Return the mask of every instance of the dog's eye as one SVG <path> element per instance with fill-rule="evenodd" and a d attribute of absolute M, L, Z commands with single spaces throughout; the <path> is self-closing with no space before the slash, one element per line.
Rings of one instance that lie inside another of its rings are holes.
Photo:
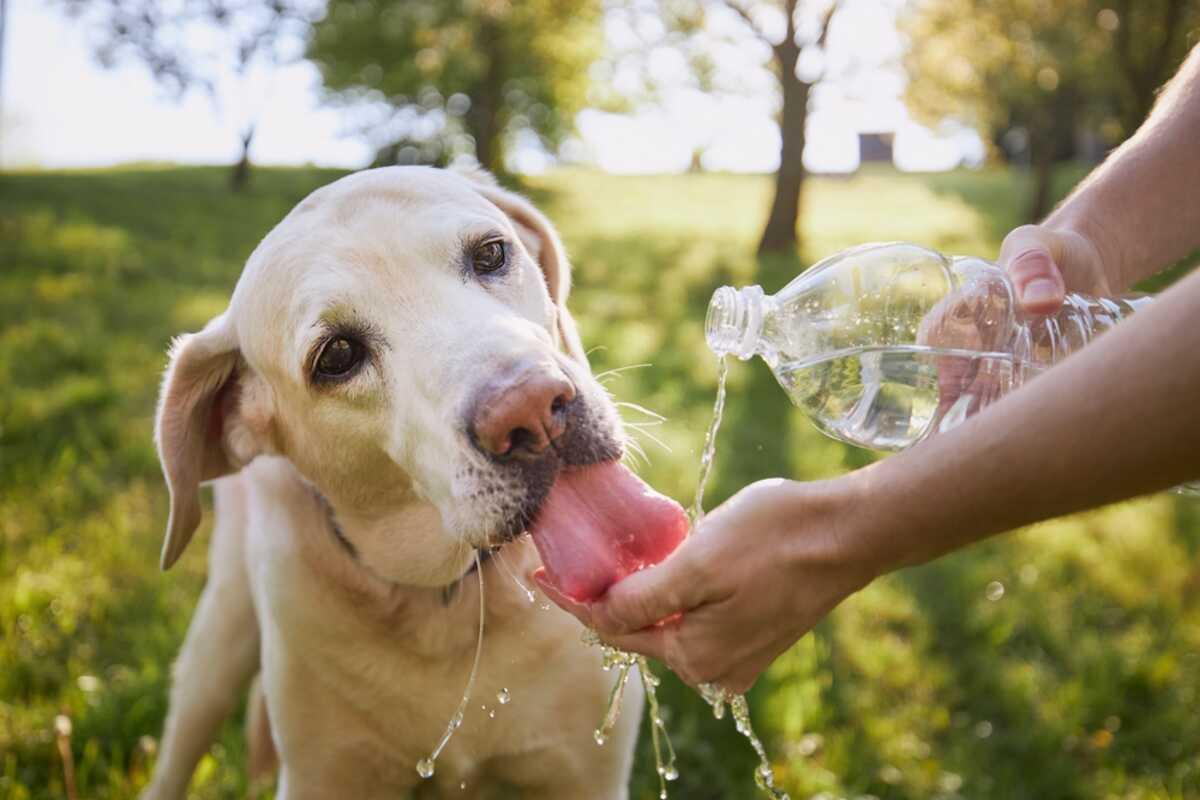
<path fill-rule="evenodd" d="M 505 266 L 507 258 L 505 243 L 500 240 L 493 240 L 479 245 L 475 250 L 472 256 L 472 265 L 475 272 L 480 275 L 494 273 L 501 269 Z"/>
<path fill-rule="evenodd" d="M 345 377 L 361 364 L 365 354 L 365 350 L 362 344 L 356 340 L 345 337 L 336 337 L 326 343 L 317 359 L 314 370 L 314 376 L 319 379 L 335 379 Z"/>

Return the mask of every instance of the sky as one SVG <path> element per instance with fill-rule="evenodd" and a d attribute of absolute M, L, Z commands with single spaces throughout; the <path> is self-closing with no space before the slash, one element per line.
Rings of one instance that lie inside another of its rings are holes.
<path fill-rule="evenodd" d="M 302 61 L 256 79 L 220 107 L 197 91 L 178 99 L 166 94 L 137 62 L 104 69 L 92 57 L 85 30 L 43 0 L 10 0 L 2 76 L 3 134 L 0 138 L 0 166 L 85 167 L 144 161 L 191 163 L 232 163 L 239 155 L 239 106 L 262 108 L 251 156 L 256 163 L 361 167 L 370 161 L 372 151 L 363 140 L 347 130 L 346 113 L 322 104 L 319 74 L 313 65 Z M 762 91 L 715 96 L 687 88 L 681 74 L 678 86 L 665 91 L 661 104 L 627 115 L 585 109 L 576 120 L 578 132 L 569 149 L 573 158 L 613 172 L 636 173 L 672 172 L 687 169 L 697 146 L 705 150 L 703 165 L 710 170 L 773 171 L 778 161 L 779 133 L 772 119 L 772 99 Z M 872 55 L 853 80 L 826 89 L 813 102 L 805 160 L 811 170 L 826 172 L 852 171 L 858 164 L 858 130 L 894 130 L 896 165 L 909 169 L 944 169 L 983 157 L 979 138 L 967 130 L 938 136 L 910 121 L 901 101 L 904 77 L 895 64 L 904 47 L 895 27 L 890 0 L 854 0 L 836 19 L 830 50 Z M 553 163 L 543 152 L 520 147 L 513 157 L 516 170 L 538 171 Z M 671 71 L 684 68 L 667 60 L 654 68 L 671 82 Z"/>

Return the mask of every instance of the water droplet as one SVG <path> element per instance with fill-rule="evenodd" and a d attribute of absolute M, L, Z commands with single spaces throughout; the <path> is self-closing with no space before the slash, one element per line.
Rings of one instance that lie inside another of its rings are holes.
<path fill-rule="evenodd" d="M 528 589 L 524 589 L 528 601 L 531 605 L 536 602 L 536 598 L 534 593 Z"/>
<path fill-rule="evenodd" d="M 542 611 L 550 611 L 552 606 L 548 603 L 543 603 L 539 606 Z"/>
<path fill-rule="evenodd" d="M 593 735 L 594 740 L 598 746 L 604 746 L 606 742 L 606 735 L 599 729 L 595 729 Z"/>
<path fill-rule="evenodd" d="M 668 794 L 666 790 L 662 789 L 659 794 L 660 800 L 668 800 Z"/>
<path fill-rule="evenodd" d="M 496 715 L 496 713 L 494 709 L 490 710 L 489 709 L 488 715 L 490 719 L 495 719 Z"/>
<path fill-rule="evenodd" d="M 502 705 L 508 704 L 511 700 L 511 696 L 507 688 L 502 688 L 497 695 L 498 702 Z"/>
<path fill-rule="evenodd" d="M 434 774 L 435 769 L 433 759 L 425 758 L 418 761 L 416 766 L 416 770 L 419 776 L 424 779 L 430 779 Z"/>
<path fill-rule="evenodd" d="M 985 590 L 985 596 L 990 601 L 995 602 L 1001 599 L 1005 593 L 1005 587 L 1000 581 L 992 581 L 987 586 Z"/>
<path fill-rule="evenodd" d="M 462 724 L 463 720 L 463 713 L 459 710 L 452 718 L 450 722 L 450 726 L 455 729 L 459 728 Z"/>
<path fill-rule="evenodd" d="M 461 791 L 465 791 L 467 786 L 466 782 L 462 781 L 461 783 L 460 781 L 460 787 L 459 787 Z"/>
<path fill-rule="evenodd" d="M 668 764 L 662 769 L 660 774 L 668 781 L 676 781 L 679 777 L 679 773 L 674 764 Z"/>

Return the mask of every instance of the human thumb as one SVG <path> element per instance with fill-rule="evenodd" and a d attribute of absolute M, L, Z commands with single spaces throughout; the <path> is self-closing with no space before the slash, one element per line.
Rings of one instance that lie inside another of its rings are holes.
<path fill-rule="evenodd" d="M 1001 249 L 1001 265 L 1009 275 L 1014 285 L 1019 303 L 1026 312 L 1034 314 L 1049 314 L 1061 306 L 1065 297 L 1065 288 L 1063 276 L 1054 255 L 1057 249 L 1054 234 L 1037 225 L 1026 225 L 1013 230 L 1005 239 Z"/>

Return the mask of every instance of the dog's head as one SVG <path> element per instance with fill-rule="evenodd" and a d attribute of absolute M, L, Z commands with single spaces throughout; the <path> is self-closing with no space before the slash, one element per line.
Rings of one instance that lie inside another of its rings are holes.
<path fill-rule="evenodd" d="M 238 470 L 260 454 L 285 456 L 331 505 L 342 533 L 367 567 L 392 580 L 430 586 L 459 577 L 474 549 L 505 540 L 525 530 L 562 467 L 616 459 L 621 453 L 620 426 L 613 406 L 590 373 L 566 302 L 570 272 L 561 243 L 550 222 L 529 203 L 480 176 L 426 168 L 398 167 L 355 173 L 311 194 L 268 235 L 248 260 L 226 312 L 176 343 L 161 391 L 156 438 L 172 500 L 161 564 L 167 569 L 179 557 L 200 522 L 199 483 Z"/>

